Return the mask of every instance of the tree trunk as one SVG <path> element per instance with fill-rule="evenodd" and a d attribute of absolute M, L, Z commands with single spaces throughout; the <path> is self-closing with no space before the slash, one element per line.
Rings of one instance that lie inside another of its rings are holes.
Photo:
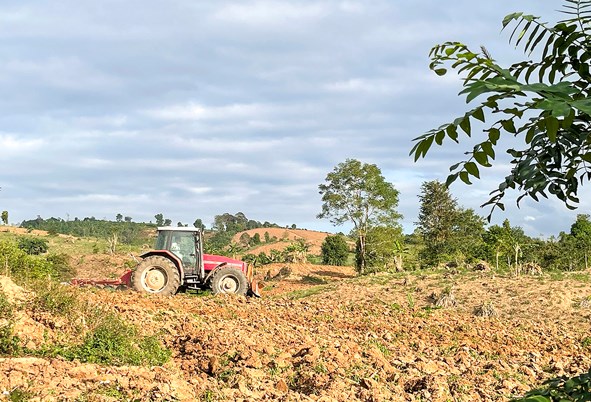
<path fill-rule="evenodd" d="M 359 237 L 360 248 L 359 249 L 359 265 L 358 269 L 360 274 L 364 274 L 366 266 L 366 251 L 365 236 L 360 234 Z"/>
<path fill-rule="evenodd" d="M 498 272 L 499 268 L 499 258 L 500 254 L 499 251 L 496 251 L 496 269 Z"/>

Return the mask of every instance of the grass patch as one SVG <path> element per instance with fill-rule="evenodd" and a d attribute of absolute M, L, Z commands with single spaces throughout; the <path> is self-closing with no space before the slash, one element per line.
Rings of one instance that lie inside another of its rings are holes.
<path fill-rule="evenodd" d="M 327 284 L 328 282 L 324 279 L 317 276 L 311 275 L 306 275 L 302 277 L 301 281 L 302 283 L 316 285 Z"/>
<path fill-rule="evenodd" d="M 379 340 L 375 339 L 371 339 L 370 341 L 369 339 L 369 344 L 373 346 L 381 352 L 383 356 L 387 358 L 391 355 L 391 351 L 382 343 Z"/>
<path fill-rule="evenodd" d="M 114 313 L 110 313 L 97 309 L 95 316 L 88 318 L 99 321 L 94 323 L 94 327 L 83 336 L 81 344 L 72 344 L 44 345 L 37 354 L 53 357 L 60 356 L 68 360 L 79 360 L 83 362 L 117 366 L 126 365 L 142 365 L 157 366 L 162 365 L 170 359 L 171 352 L 163 347 L 155 336 L 140 336 L 136 327 L 127 323 L 118 315 Z"/>
<path fill-rule="evenodd" d="M 308 297 L 322 293 L 326 292 L 333 289 L 333 287 L 325 285 L 320 285 L 316 286 L 306 289 L 298 290 L 287 293 L 285 296 L 290 299 L 299 299 Z"/>
<path fill-rule="evenodd" d="M 23 402 L 31 400 L 34 396 L 34 394 L 30 391 L 29 390 L 18 387 L 15 388 L 8 392 L 8 398 L 7 400 L 11 402 Z"/>

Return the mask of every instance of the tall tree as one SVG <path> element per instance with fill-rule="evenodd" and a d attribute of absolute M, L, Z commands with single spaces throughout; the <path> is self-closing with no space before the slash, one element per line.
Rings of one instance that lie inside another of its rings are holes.
<path fill-rule="evenodd" d="M 366 268 L 366 238 L 369 230 L 373 227 L 377 226 L 396 227 L 401 216 L 396 209 L 398 205 L 398 192 L 391 183 L 386 182 L 379 168 L 374 164 L 366 164 L 354 159 L 347 159 L 346 161 L 337 165 L 332 172 L 328 173 L 324 184 L 319 184 L 319 192 L 322 196 L 323 205 L 321 213 L 316 217 L 329 219 L 334 225 L 341 225 L 346 222 L 351 222 L 359 245 L 358 250 L 357 267 L 360 273 L 364 273 Z"/>
<path fill-rule="evenodd" d="M 575 222 L 571 226 L 571 235 L 575 238 L 578 248 L 584 253 L 585 269 L 589 268 L 588 267 L 588 254 L 591 247 L 591 225 L 590 216 L 587 214 L 578 214 Z"/>
<path fill-rule="evenodd" d="M 451 123 L 445 124 L 418 137 L 411 152 L 416 160 L 425 156 L 434 142 L 441 146 L 446 137 L 458 143 L 461 130 L 471 137 L 473 123 L 484 122 L 491 117 L 476 145 L 466 153 L 469 157 L 451 166 L 447 184 L 459 179 L 470 185 L 470 176 L 480 178 L 479 167 L 490 167 L 496 156 L 495 150 L 505 138 L 510 140 L 504 148 L 513 157 L 510 172 L 492 193 L 492 197 L 484 204 L 503 209 L 503 197 L 508 189 L 516 189 L 521 193 L 517 202 L 527 196 L 537 201 L 539 197 L 557 196 L 568 208 L 574 208 L 579 201 L 577 195 L 579 184 L 591 179 L 591 94 L 590 53 L 591 33 L 589 22 L 591 18 L 591 2 L 583 0 L 565 0 L 562 12 L 565 18 L 552 26 L 542 22 L 539 17 L 518 12 L 507 15 L 502 22 L 503 28 L 513 27 L 509 41 L 527 53 L 528 59 L 503 67 L 496 62 L 484 47 L 481 51 L 473 51 L 460 42 L 447 42 L 432 48 L 430 68 L 439 76 L 447 73 L 446 64 L 462 75 L 464 88 L 460 93 L 470 102 L 484 95 L 479 104 Z M 515 138 L 521 142 L 521 147 L 512 148 Z M 530 55 L 535 55 L 537 60 L 529 60 Z"/>
<path fill-rule="evenodd" d="M 7 225 L 8 223 L 8 211 L 4 210 L 1 214 L 1 219 L 4 225 Z"/>
<path fill-rule="evenodd" d="M 159 226 L 164 226 L 164 218 L 162 213 L 159 213 L 155 215 L 156 225 Z"/>
<path fill-rule="evenodd" d="M 436 180 L 423 183 L 421 187 L 421 192 L 419 196 L 420 205 L 417 228 L 424 240 L 425 248 L 422 254 L 424 259 L 429 265 L 438 263 L 450 252 L 449 243 L 453 235 L 454 225 L 457 218 L 458 209 L 457 202 L 451 195 L 447 187 L 442 183 Z"/>
<path fill-rule="evenodd" d="M 482 236 L 484 232 L 484 220 L 471 209 L 464 209 L 458 206 L 457 201 L 451 195 L 448 188 L 442 183 L 438 181 L 430 181 L 423 183 L 419 197 L 420 202 L 419 219 L 417 223 L 417 229 L 423 238 L 424 248 L 421 253 L 421 257 L 426 265 L 433 265 L 453 259 L 457 263 L 469 261 L 474 259 L 481 258 L 484 251 Z"/>
<path fill-rule="evenodd" d="M 205 230 L 205 225 L 204 225 L 202 220 L 198 218 L 198 219 L 195 220 L 193 224 L 194 227 L 199 229 L 201 230 Z"/>

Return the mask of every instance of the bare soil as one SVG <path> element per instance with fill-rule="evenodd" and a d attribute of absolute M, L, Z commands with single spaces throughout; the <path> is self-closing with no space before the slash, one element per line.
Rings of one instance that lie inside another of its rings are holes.
<path fill-rule="evenodd" d="M 257 254 L 263 252 L 268 253 L 273 249 L 281 251 L 292 242 L 301 239 L 310 245 L 310 254 L 319 255 L 322 243 L 327 236 L 331 235 L 331 233 L 300 229 L 274 228 L 257 228 L 238 233 L 232 239 L 232 241 L 238 243 L 241 235 L 245 233 L 252 237 L 258 233 L 263 243 L 247 252 Z M 269 233 L 270 238 L 276 237 L 277 241 L 265 243 L 264 236 L 265 232 Z"/>
<path fill-rule="evenodd" d="M 16 389 L 27 391 L 36 400 L 90 400 L 247 401 L 270 400 L 297 401 L 504 401 L 537 385 L 547 378 L 581 373 L 591 368 L 591 309 L 581 308 L 578 302 L 591 294 L 591 283 L 581 275 L 554 280 L 548 276 L 498 276 L 489 272 L 421 275 L 381 274 L 358 278 L 350 267 L 335 267 L 306 264 L 275 264 L 259 270 L 257 276 L 264 281 L 264 298 L 181 294 L 171 297 L 154 297 L 127 291 L 112 291 L 104 289 L 80 289 L 82 297 L 118 312 L 147 334 L 156 334 L 173 353 L 172 360 L 163 367 L 111 367 L 35 357 L 0 358 L 0 393 L 8 394 Z M 59 335 L 59 330 L 27 313 L 26 292 L 18 290 L 23 324 L 15 326 L 24 343 L 39 344 L 38 334 Z M 457 303 L 455 307 L 437 309 L 429 295 L 451 287 Z M 97 266 L 90 272 L 98 275 L 111 272 L 109 257 L 86 259 Z M 497 316 L 490 318 L 477 317 L 473 312 L 484 302 L 493 303 Z M 4 278 L 2 288 L 16 289 Z"/>

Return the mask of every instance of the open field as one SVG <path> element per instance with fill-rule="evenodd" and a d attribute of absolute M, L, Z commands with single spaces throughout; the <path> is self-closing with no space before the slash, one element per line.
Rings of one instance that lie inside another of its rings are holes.
<path fill-rule="evenodd" d="M 58 358 L 26 357 L 0 358 L 0 391 L 15 392 L 42 400 L 282 400 L 416 400 L 447 401 L 506 400 L 508 396 L 522 393 L 548 377 L 585 371 L 591 364 L 590 309 L 580 306 L 580 301 L 591 294 L 591 285 L 588 274 L 534 277 L 504 277 L 487 273 L 457 273 L 383 274 L 357 278 L 351 269 L 304 264 L 290 266 L 291 273 L 286 279 L 265 281 L 266 296 L 261 299 L 185 294 L 165 298 L 145 296 L 132 292 L 90 288 L 77 289 L 76 293 L 84 299 L 118 313 L 149 335 L 155 334 L 172 353 L 172 359 L 162 367 L 103 366 Z M 19 300 L 13 300 L 20 312 L 15 331 L 33 355 L 46 339 L 59 338 L 61 318 L 31 313 L 26 295 Z M 452 286 L 457 303 L 456 307 L 436 308 L 430 296 Z M 496 317 L 487 318 L 474 316 L 474 310 L 488 300 L 496 307 Z M 19 293 L 18 288 L 4 280 L 4 293 Z M 273 276 L 283 267 L 278 265 L 259 275 Z"/>

